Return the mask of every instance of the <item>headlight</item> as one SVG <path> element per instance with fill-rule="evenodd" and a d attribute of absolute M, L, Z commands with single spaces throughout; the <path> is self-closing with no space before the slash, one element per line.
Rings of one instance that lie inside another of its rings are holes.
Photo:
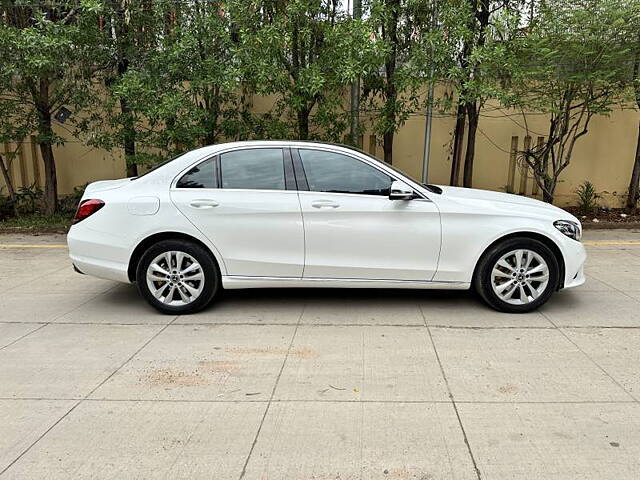
<path fill-rule="evenodd" d="M 581 238 L 581 229 L 578 223 L 571 221 L 563 220 L 555 221 L 553 225 L 562 233 L 567 236 L 579 242 Z"/>

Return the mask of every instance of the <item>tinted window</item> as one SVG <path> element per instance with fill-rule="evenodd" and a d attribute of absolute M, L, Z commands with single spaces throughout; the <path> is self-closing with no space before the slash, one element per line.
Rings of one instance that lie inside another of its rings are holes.
<path fill-rule="evenodd" d="M 176 185 L 179 188 L 216 188 L 215 164 L 213 159 L 209 159 L 195 166 L 179 179 Z"/>
<path fill-rule="evenodd" d="M 230 189 L 254 189 L 285 190 L 285 184 L 283 154 L 282 149 L 248 149 L 221 154 L 221 169 L 222 187 Z"/>
<path fill-rule="evenodd" d="M 389 195 L 392 178 L 369 165 L 363 162 L 348 156 L 331 152 L 315 150 L 301 150 L 299 152 L 309 185 L 310 191 L 380 195 Z"/>

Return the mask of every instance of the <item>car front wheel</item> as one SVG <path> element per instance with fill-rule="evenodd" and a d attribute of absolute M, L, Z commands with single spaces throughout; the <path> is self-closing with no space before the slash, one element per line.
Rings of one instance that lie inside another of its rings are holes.
<path fill-rule="evenodd" d="M 496 310 L 513 313 L 524 313 L 535 309 L 546 302 L 557 288 L 559 281 L 559 268 L 557 259 L 551 250 L 543 243 L 534 239 L 524 238 L 512 238 L 499 243 L 491 248 L 482 258 L 476 271 L 475 286 L 480 295 L 487 304 Z"/>
<path fill-rule="evenodd" d="M 218 268 L 210 253 L 198 244 L 182 240 L 164 240 L 150 247 L 143 255 L 137 267 L 136 278 L 139 291 L 153 307 L 164 313 L 171 314 L 182 314 L 193 313 L 207 306 L 219 289 L 220 277 Z"/>

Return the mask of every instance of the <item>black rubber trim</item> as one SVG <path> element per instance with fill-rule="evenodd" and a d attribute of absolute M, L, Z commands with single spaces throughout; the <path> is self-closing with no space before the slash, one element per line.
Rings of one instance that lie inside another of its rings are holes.
<path fill-rule="evenodd" d="M 292 148 L 290 149 L 293 162 L 295 177 L 297 185 L 297 189 L 300 191 L 309 191 L 309 187 L 303 165 L 297 148 Z"/>
<path fill-rule="evenodd" d="M 80 274 L 85 275 L 84 272 L 82 272 L 74 263 L 73 266 L 74 271 Z"/>
<path fill-rule="evenodd" d="M 214 160 L 214 172 L 216 177 L 215 180 L 216 188 L 220 189 L 222 187 L 221 170 L 220 155 L 215 155 Z"/>
<path fill-rule="evenodd" d="M 294 167 L 290 148 L 286 147 L 282 149 L 283 151 L 283 159 L 285 179 L 285 186 L 286 190 L 298 190 L 297 185 L 296 179 L 294 171 Z"/>

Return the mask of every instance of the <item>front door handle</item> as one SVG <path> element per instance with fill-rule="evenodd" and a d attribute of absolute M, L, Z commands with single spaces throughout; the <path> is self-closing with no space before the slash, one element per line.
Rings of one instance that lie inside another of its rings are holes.
<path fill-rule="evenodd" d="M 338 203 L 328 200 L 316 200 L 311 203 L 312 207 L 320 209 L 323 208 L 337 208 L 340 206 Z"/>
<path fill-rule="evenodd" d="M 194 208 L 203 209 L 208 209 L 216 207 L 220 204 L 214 200 L 210 199 L 197 199 L 190 202 L 190 206 Z"/>

